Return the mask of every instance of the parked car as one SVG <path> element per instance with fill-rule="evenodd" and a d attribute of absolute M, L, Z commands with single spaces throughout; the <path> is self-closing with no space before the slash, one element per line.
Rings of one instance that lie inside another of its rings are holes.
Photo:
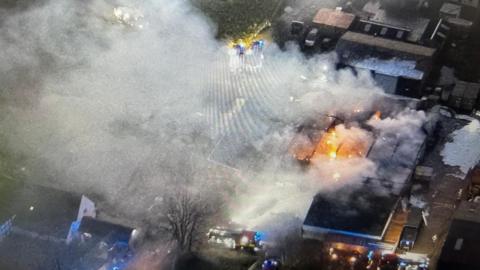
<path fill-rule="evenodd" d="M 305 46 L 310 47 L 316 46 L 315 45 L 318 38 L 319 32 L 318 28 L 312 28 L 308 33 L 305 40 Z"/>

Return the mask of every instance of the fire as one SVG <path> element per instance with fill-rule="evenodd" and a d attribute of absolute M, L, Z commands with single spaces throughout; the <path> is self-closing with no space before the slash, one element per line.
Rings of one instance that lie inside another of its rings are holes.
<path fill-rule="evenodd" d="M 328 130 L 322 137 L 316 148 L 315 153 L 328 155 L 331 159 L 336 159 L 337 157 L 337 152 L 339 148 L 340 144 L 340 141 L 334 128 Z"/>
<path fill-rule="evenodd" d="M 309 163 L 311 161 L 319 158 L 328 159 L 331 161 L 342 159 L 348 159 L 366 157 L 373 142 L 373 137 L 371 133 L 365 130 L 355 126 L 346 128 L 344 124 L 329 128 L 325 131 L 321 129 L 314 132 L 306 133 L 298 133 L 292 141 L 289 150 L 293 157 L 300 161 Z"/>
<path fill-rule="evenodd" d="M 380 120 L 381 118 L 382 113 L 380 111 L 376 111 L 373 116 L 374 119 L 376 120 Z"/>
<path fill-rule="evenodd" d="M 328 157 L 331 160 L 335 160 L 341 158 L 345 158 L 364 157 L 367 153 L 372 143 L 372 139 L 367 132 L 356 129 L 348 129 L 343 126 L 341 128 L 337 127 L 329 129 L 321 138 L 316 147 L 313 156 L 319 156 L 323 155 Z"/>

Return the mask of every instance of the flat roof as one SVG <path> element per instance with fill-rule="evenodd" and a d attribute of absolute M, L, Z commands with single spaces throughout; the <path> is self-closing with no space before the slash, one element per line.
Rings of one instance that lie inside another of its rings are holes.
<path fill-rule="evenodd" d="M 355 236 L 380 240 L 382 238 L 391 215 L 400 197 L 393 195 L 383 195 L 372 192 L 370 184 L 366 183 L 360 188 L 353 188 L 348 186 L 328 194 L 318 194 L 314 199 L 304 221 L 304 225 L 322 229 L 326 232 Z M 387 180 L 380 180 L 374 182 L 382 182 Z"/>
<path fill-rule="evenodd" d="M 452 96 L 458 97 L 459 96 L 472 99 L 477 99 L 478 96 L 480 92 L 480 84 L 478 83 L 468 82 L 456 80 L 455 86 L 452 92 Z"/>
<path fill-rule="evenodd" d="M 341 37 L 340 42 L 345 41 L 365 45 L 381 49 L 400 52 L 415 56 L 429 57 L 433 57 L 436 49 L 423 46 L 400 41 L 383 38 L 349 31 L 348 31 Z"/>
<path fill-rule="evenodd" d="M 394 212 L 404 189 L 405 185 L 412 175 L 417 160 L 427 137 L 423 131 L 419 131 L 417 139 L 399 137 L 395 134 L 378 134 L 376 139 L 367 156 L 372 161 L 378 165 L 377 178 L 367 178 L 356 186 L 348 185 L 327 194 L 320 193 L 315 197 L 305 218 L 304 225 L 317 229 L 311 229 L 322 233 L 333 233 L 360 237 L 381 240 L 390 222 L 391 216 Z"/>
<path fill-rule="evenodd" d="M 424 76 L 424 72 L 416 68 L 416 62 L 407 60 L 399 60 L 393 59 L 385 60 L 377 58 L 365 58 L 367 59 L 356 60 L 350 61 L 349 64 L 354 67 L 364 69 L 374 70 L 378 74 L 394 77 L 401 77 L 413 79 L 418 80 L 422 80 Z"/>
<path fill-rule="evenodd" d="M 411 31 L 406 39 L 412 42 L 419 42 L 426 31 L 430 21 L 429 19 L 423 18 L 416 16 L 401 17 L 395 16 L 389 16 L 385 10 L 381 9 L 380 8 L 370 20 L 374 22 L 382 23 L 396 27 L 409 29 Z"/>
<path fill-rule="evenodd" d="M 440 13 L 447 15 L 453 16 L 457 17 L 460 16 L 461 11 L 462 7 L 461 6 L 457 4 L 451 3 L 446 2 L 445 4 L 444 2 L 440 10 Z"/>
<path fill-rule="evenodd" d="M 477 8 L 479 6 L 480 2 L 480 0 L 450 0 L 448 1 L 460 4 L 467 6 L 474 7 L 472 8 Z"/>
<path fill-rule="evenodd" d="M 72 221 L 76 220 L 81 199 L 81 195 L 75 194 L 52 188 L 43 186 L 30 184 L 12 180 L 12 181 L 4 181 L 0 182 L 0 222 L 3 223 L 8 219 L 15 215 L 14 226 L 31 232 L 35 232 L 39 234 L 53 236 L 61 238 L 66 238 Z"/>
<path fill-rule="evenodd" d="M 334 10 L 325 8 L 321 8 L 316 14 L 313 20 L 313 23 L 323 25 L 331 26 L 344 29 L 348 29 L 353 22 L 355 18 L 354 14 L 344 12 L 340 10 Z"/>
<path fill-rule="evenodd" d="M 439 261 L 438 268 L 440 270 L 453 269 L 472 270 L 480 269 L 480 248 L 478 248 L 478 243 L 480 243 L 480 224 L 476 222 L 471 221 L 454 219 L 451 225 L 445 242 L 443 246 Z"/>

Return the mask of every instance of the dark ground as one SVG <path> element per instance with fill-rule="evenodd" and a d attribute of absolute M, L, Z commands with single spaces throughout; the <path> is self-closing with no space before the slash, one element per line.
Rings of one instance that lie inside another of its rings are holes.
<path fill-rule="evenodd" d="M 218 26 L 217 37 L 222 38 L 230 37 L 234 39 L 240 38 L 251 33 L 260 25 L 266 21 L 274 21 L 283 11 L 286 1 L 284 0 L 192 0 L 192 2 L 208 15 L 213 22 Z"/>

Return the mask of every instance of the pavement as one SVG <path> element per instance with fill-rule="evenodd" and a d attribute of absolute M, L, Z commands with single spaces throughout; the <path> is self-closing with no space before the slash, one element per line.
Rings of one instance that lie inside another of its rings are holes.
<path fill-rule="evenodd" d="M 444 165 L 440 154 L 443 148 L 445 143 L 449 140 L 449 136 L 453 131 L 462 127 L 468 122 L 453 118 L 448 118 L 444 117 L 442 120 L 443 128 L 440 133 L 439 140 L 433 150 L 427 154 L 421 165 L 434 168 L 434 174 L 424 195 L 429 211 L 427 222 L 421 230 L 412 252 L 412 253 L 423 254 L 427 255 L 430 259 L 430 268 L 434 270 L 439 256 L 455 211 L 463 196 L 467 181 L 461 177 L 462 174 L 458 168 Z"/>

